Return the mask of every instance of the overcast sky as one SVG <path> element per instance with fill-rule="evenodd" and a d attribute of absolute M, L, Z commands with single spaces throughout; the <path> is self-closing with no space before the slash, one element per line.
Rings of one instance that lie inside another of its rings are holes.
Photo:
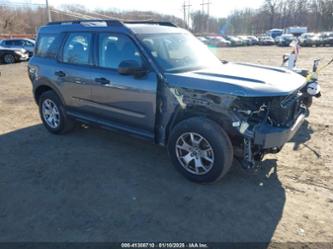
<path fill-rule="evenodd" d="M 182 7 L 184 0 L 49 0 L 49 4 L 56 7 L 62 4 L 78 4 L 83 5 L 87 8 L 94 10 L 95 9 L 106 9 L 129 10 L 139 10 L 143 11 L 147 10 L 154 11 L 165 14 L 171 14 L 175 15 L 179 17 L 183 17 L 183 12 Z M 258 8 L 263 1 L 264 0 L 210 0 L 211 4 L 210 7 L 210 11 L 211 15 L 219 17 L 225 17 L 229 14 L 234 10 L 249 7 Z M 201 10 L 201 6 L 202 0 L 190 0 L 191 10 Z M 45 3 L 45 0 L 12 0 L 12 2 L 26 2 L 28 1 L 34 3 Z M 208 2 L 208 0 L 204 0 L 204 2 Z M 186 0 L 187 4 L 189 0 Z"/>

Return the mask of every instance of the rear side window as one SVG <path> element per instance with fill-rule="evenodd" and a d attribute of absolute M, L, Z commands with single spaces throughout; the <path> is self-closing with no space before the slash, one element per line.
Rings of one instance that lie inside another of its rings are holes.
<path fill-rule="evenodd" d="M 57 54 L 61 44 L 62 36 L 61 34 L 40 34 L 38 40 L 36 48 L 36 56 L 40 57 L 49 58 L 56 58 L 57 56 Z"/>
<path fill-rule="evenodd" d="M 15 46 L 23 46 L 24 44 L 22 40 L 13 40 L 13 41 L 12 45 Z"/>
<path fill-rule="evenodd" d="M 90 54 L 90 50 L 92 43 L 92 34 L 90 33 L 73 33 L 68 36 L 68 37 L 63 49 L 63 62 L 72 64 L 89 65 L 91 64 Z"/>
<path fill-rule="evenodd" d="M 4 43 L 6 46 L 10 46 L 14 45 L 13 42 L 14 41 L 8 40 L 6 41 L 4 41 Z"/>

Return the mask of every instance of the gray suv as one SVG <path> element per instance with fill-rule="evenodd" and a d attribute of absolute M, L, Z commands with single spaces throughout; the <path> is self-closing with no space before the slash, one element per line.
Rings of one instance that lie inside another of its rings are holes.
<path fill-rule="evenodd" d="M 253 168 L 266 154 L 279 152 L 285 143 L 294 136 L 308 114 L 308 108 L 312 102 L 312 97 L 319 94 L 319 85 L 288 69 L 250 64 L 233 63 L 219 60 L 209 51 L 207 47 L 187 31 L 166 22 L 123 22 L 116 20 L 79 20 L 77 21 L 54 22 L 40 28 L 34 55 L 29 62 L 28 71 L 33 87 L 34 98 L 39 106 L 41 118 L 45 126 L 51 133 L 62 134 L 72 129 L 75 121 L 122 132 L 149 140 L 160 145 L 167 146 L 171 160 L 178 170 L 189 179 L 196 182 L 213 182 L 224 176 L 230 168 L 234 157 L 239 159 L 245 169 Z"/>

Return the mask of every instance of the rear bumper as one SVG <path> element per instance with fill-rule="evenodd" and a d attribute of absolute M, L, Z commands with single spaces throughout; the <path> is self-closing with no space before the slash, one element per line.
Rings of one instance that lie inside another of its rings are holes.
<path fill-rule="evenodd" d="M 303 123 L 305 119 L 306 115 L 305 111 L 299 115 L 293 125 L 289 128 L 283 128 L 273 127 L 267 124 L 262 125 L 258 127 L 254 130 L 254 144 L 260 146 L 264 149 L 276 148 L 280 148 L 282 146 L 291 139 L 292 139 Z"/>

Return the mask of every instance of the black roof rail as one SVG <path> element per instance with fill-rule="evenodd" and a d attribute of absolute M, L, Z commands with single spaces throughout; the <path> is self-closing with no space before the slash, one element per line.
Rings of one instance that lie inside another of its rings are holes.
<path fill-rule="evenodd" d="M 70 20 L 60 21 L 50 22 L 46 25 L 50 25 L 73 24 L 89 23 L 100 22 L 105 22 L 108 26 L 115 25 L 123 26 L 123 24 L 121 21 L 112 19 L 80 19 L 78 20 Z"/>
<path fill-rule="evenodd" d="M 63 25 L 70 24 L 75 24 L 100 22 L 104 22 L 109 26 L 115 25 L 118 26 L 122 26 L 125 24 L 149 24 L 165 26 L 173 27 L 177 27 L 176 25 L 170 22 L 164 21 L 153 21 L 149 20 L 139 21 L 122 21 L 114 19 L 80 19 L 78 20 L 70 20 L 60 21 L 50 22 L 46 25 L 58 25 L 65 24 Z"/>
<path fill-rule="evenodd" d="M 165 21 L 151 21 L 147 20 L 149 21 L 125 21 L 122 23 L 129 24 L 151 24 L 164 26 L 177 27 L 176 25 L 171 22 Z"/>

